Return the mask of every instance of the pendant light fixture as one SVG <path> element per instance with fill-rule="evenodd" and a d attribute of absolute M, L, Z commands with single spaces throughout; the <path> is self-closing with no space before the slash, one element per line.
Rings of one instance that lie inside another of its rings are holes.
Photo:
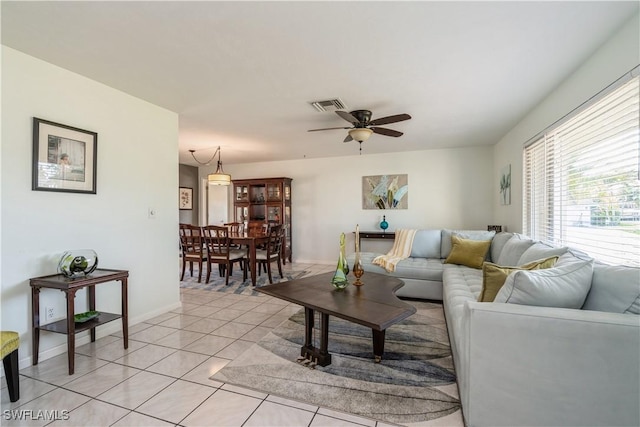
<path fill-rule="evenodd" d="M 212 160 L 218 155 L 217 167 L 214 173 L 208 175 L 208 180 L 209 184 L 213 185 L 217 185 L 228 186 L 231 184 L 231 175 L 224 173 L 221 160 L 221 148 L 219 145 L 211 158 L 206 162 L 202 162 L 198 160 L 195 156 L 195 150 L 189 150 L 189 151 L 196 162 L 201 165 L 209 165 Z"/>

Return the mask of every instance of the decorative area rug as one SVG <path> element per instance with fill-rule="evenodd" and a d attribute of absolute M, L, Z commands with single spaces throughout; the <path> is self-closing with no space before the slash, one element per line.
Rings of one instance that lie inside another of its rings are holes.
<path fill-rule="evenodd" d="M 428 425 L 430 421 L 450 415 L 460 410 L 456 381 L 445 323 L 441 305 L 418 301 L 407 301 L 417 308 L 417 312 L 405 320 L 389 328 L 386 332 L 385 352 L 381 364 L 373 361 L 371 329 L 331 316 L 329 331 L 329 351 L 332 355 L 332 362 L 329 366 L 311 368 L 297 362 L 304 339 L 304 310 L 298 312 L 210 378 L 214 380 L 253 389 L 319 406 L 388 422 L 406 425 Z M 320 336 L 316 329 L 315 336 Z"/>
<path fill-rule="evenodd" d="M 243 273 L 241 269 L 235 266 L 233 273 L 229 279 L 229 286 L 225 285 L 225 277 L 220 277 L 217 268 L 212 271 L 211 277 L 209 283 L 205 283 L 206 275 L 206 269 L 203 273 L 202 282 L 198 284 L 198 270 L 194 268 L 193 277 L 189 276 L 188 265 L 184 280 L 180 282 L 181 288 L 209 290 L 208 291 L 231 293 L 249 295 L 255 296 L 260 295 L 251 284 L 250 272 L 246 281 L 243 281 Z M 273 283 L 278 283 L 299 278 L 305 275 L 307 271 L 283 271 L 284 278 L 280 278 L 276 268 L 272 273 Z M 268 274 L 264 271 L 262 275 L 258 276 L 256 282 L 256 288 L 269 284 Z"/>

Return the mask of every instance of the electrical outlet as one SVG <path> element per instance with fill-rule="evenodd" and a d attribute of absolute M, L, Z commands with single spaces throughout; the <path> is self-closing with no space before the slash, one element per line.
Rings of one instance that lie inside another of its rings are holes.
<path fill-rule="evenodd" d="M 54 307 L 45 307 L 45 320 L 52 320 L 55 316 L 55 311 Z"/>

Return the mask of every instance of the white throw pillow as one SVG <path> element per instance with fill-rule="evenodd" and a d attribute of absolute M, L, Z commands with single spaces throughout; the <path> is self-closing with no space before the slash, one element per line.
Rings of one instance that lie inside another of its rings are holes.
<path fill-rule="evenodd" d="M 417 231 L 414 237 L 411 254 L 410 257 L 419 258 L 433 258 L 437 259 L 440 258 L 441 244 L 441 230 L 421 230 L 423 229 Z"/>
<path fill-rule="evenodd" d="M 514 233 L 506 232 L 500 232 L 496 233 L 492 240 L 492 242 L 490 250 L 491 260 L 493 263 L 497 263 L 497 261 L 507 241 L 511 239 L 514 235 Z"/>
<path fill-rule="evenodd" d="M 619 313 L 636 314 L 640 314 L 640 268 L 636 267 L 607 265 L 602 263 L 594 263 L 592 286 L 583 307 L 583 310 L 592 310 Z"/>
<path fill-rule="evenodd" d="M 526 264 L 539 259 L 545 259 L 554 256 L 560 256 L 564 254 L 568 251 L 568 247 L 553 247 L 541 242 L 537 242 L 529 247 L 522 255 L 518 261 L 516 265 L 521 265 Z"/>
<path fill-rule="evenodd" d="M 591 287 L 593 268 L 593 260 L 581 260 L 567 254 L 561 257 L 553 268 L 532 271 L 522 270 L 515 271 L 509 275 L 505 283 L 496 296 L 494 302 L 498 302 L 537 306 L 581 309 L 583 305 Z"/>
<path fill-rule="evenodd" d="M 494 263 L 504 266 L 519 266 L 518 262 L 525 251 L 531 247 L 536 242 L 521 235 L 516 234 L 505 244 L 496 262 Z"/>

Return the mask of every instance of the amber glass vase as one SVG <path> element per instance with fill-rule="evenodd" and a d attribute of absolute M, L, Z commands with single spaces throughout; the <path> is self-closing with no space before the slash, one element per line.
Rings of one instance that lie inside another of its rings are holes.
<path fill-rule="evenodd" d="M 356 286 L 362 286 L 364 283 L 359 279 L 363 276 L 364 272 L 364 271 L 360 257 L 360 253 L 356 251 L 355 258 L 353 268 L 352 270 L 355 277 L 356 277 L 356 281 L 353 284 Z"/>

